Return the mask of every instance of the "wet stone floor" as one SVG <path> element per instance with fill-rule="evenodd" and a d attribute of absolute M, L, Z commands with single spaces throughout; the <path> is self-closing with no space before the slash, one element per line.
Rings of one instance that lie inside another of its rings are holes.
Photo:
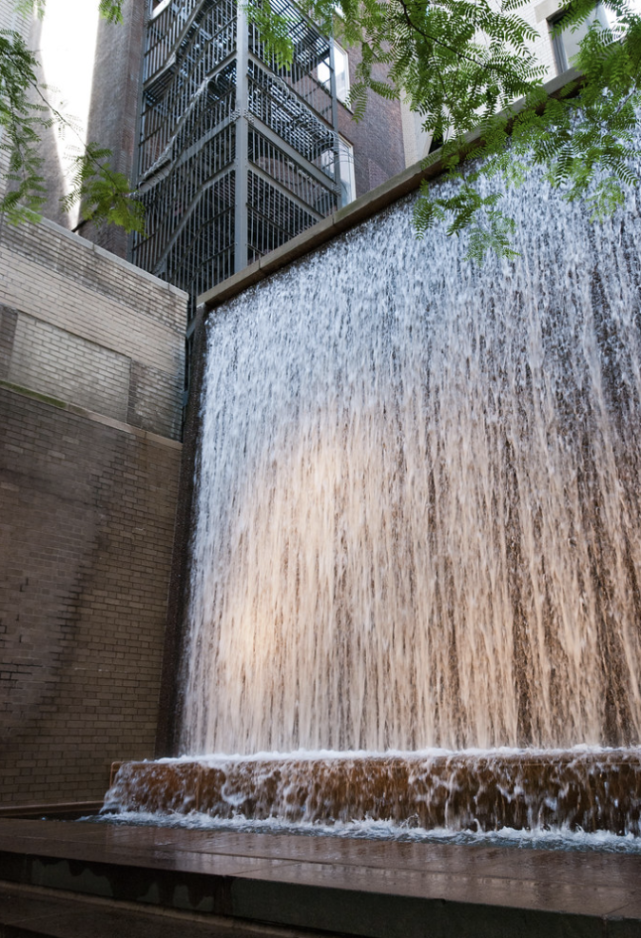
<path fill-rule="evenodd" d="M 203 925 L 220 923 L 210 934 L 226 934 L 225 928 L 253 922 L 275 929 L 274 934 L 304 935 L 308 929 L 327 934 L 358 935 L 378 938 L 426 938 L 452 936 L 545 935 L 641 935 L 641 855 L 590 851 L 513 850 L 494 845 L 406 842 L 338 837 L 306 837 L 293 834 L 95 823 L 0 819 L 0 878 L 5 897 L 0 909 L 16 908 L 16 891 L 35 889 L 54 898 L 77 895 L 81 904 L 90 901 L 115 903 L 119 909 L 172 910 L 173 914 L 194 914 Z"/>

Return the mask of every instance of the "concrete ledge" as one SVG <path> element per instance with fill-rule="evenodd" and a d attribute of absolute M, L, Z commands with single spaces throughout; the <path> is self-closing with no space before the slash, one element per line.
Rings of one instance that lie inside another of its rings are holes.
<path fill-rule="evenodd" d="M 86 802 L 42 803 L 7 805 L 0 805 L 0 819 L 6 818 L 27 819 L 41 819 L 45 817 L 52 819 L 63 819 L 67 820 L 76 819 L 98 813 L 103 805 L 103 801 L 90 801 Z"/>
<path fill-rule="evenodd" d="M 240 272 L 225 280 L 199 296 L 196 302 L 208 312 L 281 269 L 320 247 L 334 238 L 378 214 L 396 202 L 420 188 L 422 181 L 436 179 L 445 171 L 437 150 L 433 162 L 427 167 L 420 161 L 316 224 Z M 559 96 L 571 83 L 580 82 L 581 76 L 575 69 L 570 69 L 543 85 L 549 98 Z M 480 141 L 481 131 L 477 130 L 468 134 L 464 140 L 469 145 Z M 523 107 L 525 102 L 519 101 L 513 106 L 512 113 L 516 115 Z"/>

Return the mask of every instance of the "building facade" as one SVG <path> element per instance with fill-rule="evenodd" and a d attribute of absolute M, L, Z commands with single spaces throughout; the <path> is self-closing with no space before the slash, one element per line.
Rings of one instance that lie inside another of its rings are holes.
<path fill-rule="evenodd" d="M 33 24 L 30 44 L 40 52 L 42 80 L 53 103 L 73 119 L 75 130 L 62 141 L 54 131 L 43 134 L 42 149 L 49 197 L 43 215 L 172 282 L 198 291 L 209 287 L 322 218 L 330 209 L 362 195 L 427 155 L 432 139 L 421 129 L 421 117 L 399 101 L 387 101 L 371 93 L 364 118 L 356 124 L 349 106 L 349 91 L 361 53 L 323 37 L 290 0 L 279 0 L 279 10 L 291 19 L 295 50 L 292 70 L 275 68 L 263 51 L 256 31 L 245 22 L 239 30 L 240 13 L 234 0 L 123 0 L 123 24 L 115 26 L 97 19 L 97 5 L 81 0 L 48 0 L 46 18 Z M 114 226 L 98 229 L 61 208 L 59 199 L 69 190 L 69 160 L 87 140 L 111 149 L 113 167 L 139 184 L 148 212 L 148 233 L 134 242 Z M 532 49 L 546 69 L 546 80 L 568 68 L 580 37 L 577 32 L 554 37 L 551 29 L 559 20 L 559 0 L 540 0 L 525 5 L 519 12 L 539 33 Z M 12 0 L 0 0 L 0 14 L 8 27 L 29 31 L 24 18 L 16 17 Z M 240 160 L 253 165 L 245 180 L 235 179 Z M 605 25 L 604 9 L 597 5 L 595 15 Z M 244 201 L 248 208 L 237 216 L 235 207 Z M 87 80 L 78 81 L 79 68 Z"/>
<path fill-rule="evenodd" d="M 42 214 L 137 265 L 197 294 L 402 170 L 406 164 L 400 103 L 372 97 L 364 119 L 356 125 L 347 100 L 359 57 L 355 50 L 345 50 L 320 32 L 289 0 L 281 0 L 279 11 L 291 19 L 295 58 L 290 69 L 279 69 L 264 52 L 256 28 L 250 25 L 234 0 L 151 0 L 141 3 L 123 0 L 123 24 L 115 25 L 80 15 L 88 6 L 86 0 L 50 0 L 45 20 L 34 22 L 30 44 L 39 50 L 42 83 L 56 89 L 51 102 L 73 117 L 78 139 L 60 140 L 53 130 L 41 141 L 49 196 Z M 133 239 L 113 226 L 98 228 L 61 208 L 60 199 L 69 189 L 69 158 L 88 140 L 112 150 L 112 166 L 139 186 L 148 213 L 146 237 Z M 63 21 L 80 21 L 72 40 L 88 53 L 87 82 L 68 79 L 60 59 L 71 60 L 64 29 L 58 35 L 50 24 L 57 16 Z M 248 171 L 237 175 L 241 161 Z M 12 0 L 0 0 L 8 8 Z"/>

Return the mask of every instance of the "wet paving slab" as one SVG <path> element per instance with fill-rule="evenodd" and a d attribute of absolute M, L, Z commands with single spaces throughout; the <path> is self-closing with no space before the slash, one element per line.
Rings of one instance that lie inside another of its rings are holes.
<path fill-rule="evenodd" d="M 5 888 L 32 888 L 107 901 L 202 915 L 247 924 L 377 938 L 496 938 L 501 935 L 641 936 L 641 855 L 630 855 L 364 840 L 154 827 L 130 827 L 74 822 L 1 819 L 0 824 L 0 876 Z"/>

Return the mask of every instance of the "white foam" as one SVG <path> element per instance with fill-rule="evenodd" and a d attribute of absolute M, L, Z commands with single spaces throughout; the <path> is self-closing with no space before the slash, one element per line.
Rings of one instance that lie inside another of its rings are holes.
<path fill-rule="evenodd" d="M 399 825 L 389 821 L 362 820 L 329 824 L 290 823 L 277 818 L 262 820 L 247 819 L 241 815 L 226 820 L 195 812 L 185 815 L 142 812 L 124 812 L 117 815 L 104 815 L 99 820 L 108 823 L 138 826 L 176 827 L 191 830 L 224 830 L 252 833 L 279 833 L 359 839 L 487 846 L 499 846 L 523 848 L 591 851 L 641 854 L 641 838 L 631 834 L 619 835 L 604 831 L 589 833 L 580 830 L 572 831 L 565 828 L 526 830 L 507 828 L 491 832 L 439 829 L 428 831 L 413 826 L 411 822 Z M 96 817 L 85 817 L 83 821 L 96 821 Z"/>

